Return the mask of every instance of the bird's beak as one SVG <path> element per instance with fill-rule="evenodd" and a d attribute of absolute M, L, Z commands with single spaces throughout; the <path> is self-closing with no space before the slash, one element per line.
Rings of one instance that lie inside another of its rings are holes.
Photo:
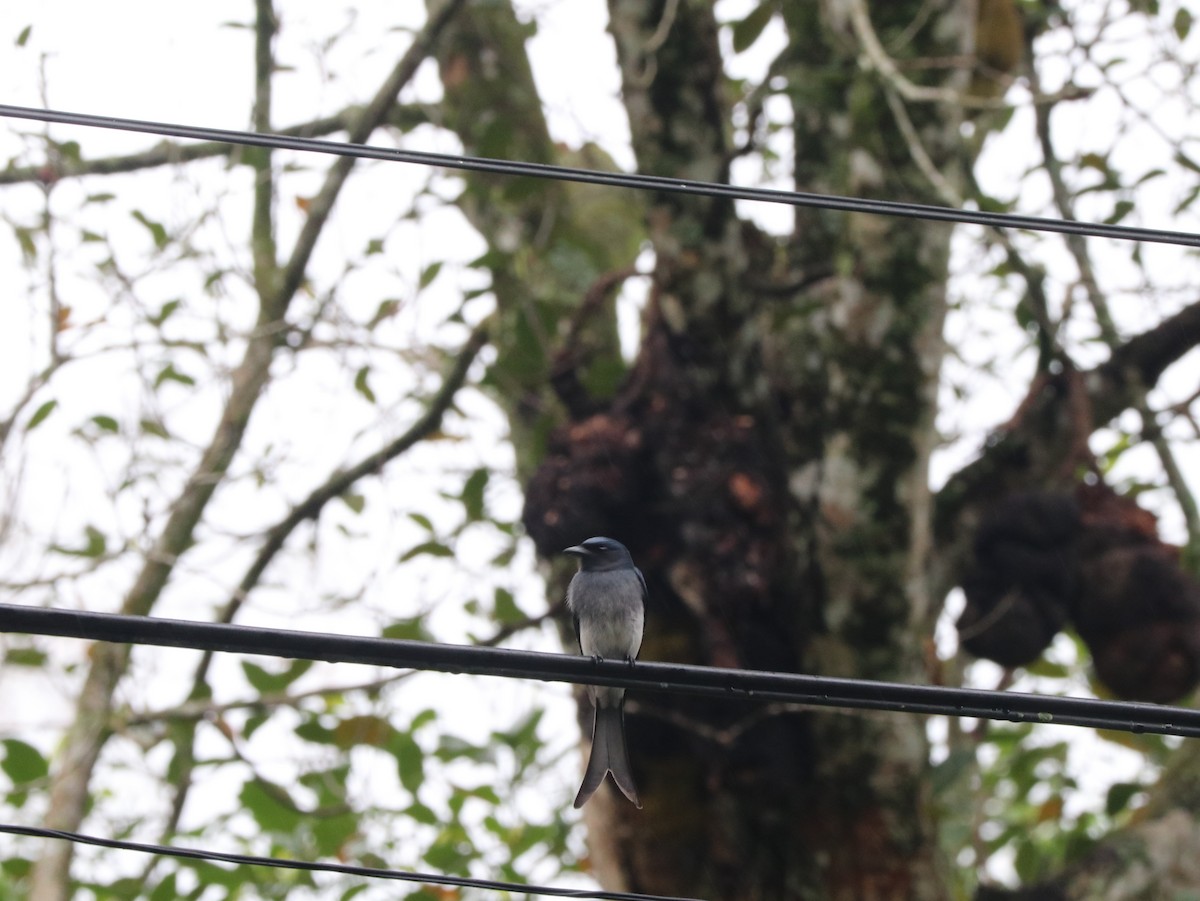
<path fill-rule="evenodd" d="M 582 546 L 571 546 L 563 550 L 562 553 L 573 556 L 582 557 L 588 556 L 590 552 L 588 549 Z"/>

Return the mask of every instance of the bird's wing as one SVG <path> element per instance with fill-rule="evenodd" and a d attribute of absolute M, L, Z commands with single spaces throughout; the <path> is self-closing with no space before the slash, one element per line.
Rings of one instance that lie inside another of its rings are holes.
<path fill-rule="evenodd" d="M 580 631 L 580 618 L 577 614 L 573 614 L 573 624 L 581 655 L 583 652 Z"/>
<path fill-rule="evenodd" d="M 638 567 L 634 566 L 634 571 L 637 577 L 641 587 L 642 598 L 643 606 L 644 606 L 648 598 L 648 593 L 646 581 L 642 572 Z"/>

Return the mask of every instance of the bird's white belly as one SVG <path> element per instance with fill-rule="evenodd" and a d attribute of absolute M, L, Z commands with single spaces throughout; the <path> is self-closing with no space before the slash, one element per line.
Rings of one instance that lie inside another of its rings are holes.
<path fill-rule="evenodd" d="M 587 619 L 587 626 L 581 629 L 581 650 L 584 655 L 613 659 L 636 658 L 640 648 L 643 630 L 643 614 L 641 609 L 623 609 L 617 617 L 596 617 Z"/>

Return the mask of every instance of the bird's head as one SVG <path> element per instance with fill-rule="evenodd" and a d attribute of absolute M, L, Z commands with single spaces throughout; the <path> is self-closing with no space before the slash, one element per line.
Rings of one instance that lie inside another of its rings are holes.
<path fill-rule="evenodd" d="M 630 553 L 624 545 L 614 539 L 603 537 L 592 537 L 578 545 L 564 549 L 563 553 L 579 558 L 580 570 L 590 572 L 607 571 L 634 567 Z"/>

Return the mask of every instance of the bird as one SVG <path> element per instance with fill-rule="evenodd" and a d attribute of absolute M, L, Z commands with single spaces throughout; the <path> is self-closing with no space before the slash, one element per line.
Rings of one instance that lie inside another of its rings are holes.
<path fill-rule="evenodd" d="M 582 654 L 597 659 L 623 659 L 632 663 L 639 653 L 643 635 L 647 589 L 643 573 L 635 566 L 627 548 L 617 540 L 604 537 L 592 537 L 578 545 L 566 548 L 563 553 L 578 558 L 579 568 L 568 586 L 567 605 L 572 614 L 577 640 Z M 637 808 L 641 808 L 629 761 L 623 720 L 624 688 L 605 686 L 587 686 L 594 711 L 591 751 L 584 777 L 574 803 L 576 809 L 581 808 L 611 773 L 618 788 Z"/>

